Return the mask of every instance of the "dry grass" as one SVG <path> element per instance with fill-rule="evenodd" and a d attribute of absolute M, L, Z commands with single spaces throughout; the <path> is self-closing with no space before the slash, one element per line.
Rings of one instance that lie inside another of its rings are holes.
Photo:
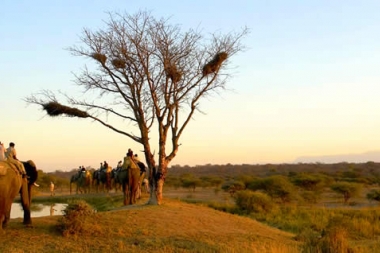
<path fill-rule="evenodd" d="M 97 213 L 97 220 L 92 224 L 87 224 L 86 229 L 94 232 L 84 233 L 63 237 L 57 228 L 60 217 L 55 216 L 51 217 L 33 218 L 34 228 L 26 229 L 21 223 L 21 219 L 12 220 L 4 235 L 0 238 L 0 252 L 8 253 L 21 252 L 129 252 L 270 252 L 274 253 L 281 252 L 298 252 L 298 244 L 292 239 L 294 235 L 267 226 L 248 218 L 221 212 L 199 205 L 188 204 L 175 200 L 166 199 L 162 206 L 149 206 L 141 204 L 133 206 L 122 207 L 112 211 Z"/>

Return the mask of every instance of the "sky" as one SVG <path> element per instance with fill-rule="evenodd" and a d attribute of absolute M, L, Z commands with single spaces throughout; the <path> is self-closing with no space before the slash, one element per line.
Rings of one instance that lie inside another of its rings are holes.
<path fill-rule="evenodd" d="M 104 159 L 114 168 L 130 147 L 142 157 L 141 146 L 124 136 L 114 132 L 91 120 L 70 118 L 53 118 L 46 116 L 39 106 L 26 104 L 25 98 L 42 90 L 63 91 L 79 99 L 82 94 L 74 84 L 74 73 L 78 73 L 87 64 L 82 58 L 71 55 L 67 48 L 80 44 L 79 36 L 84 27 L 95 31 L 101 28 L 108 19 L 107 11 L 133 14 L 141 10 L 151 11 L 152 16 L 170 18 L 170 23 L 180 25 L 185 30 L 192 28 L 201 28 L 204 33 L 240 31 L 245 26 L 251 31 L 242 41 L 248 49 L 231 59 L 233 77 L 227 82 L 228 91 L 202 101 L 201 107 L 204 113 L 196 114 L 182 137 L 179 152 L 171 164 L 179 165 L 291 163 L 300 157 L 329 156 L 343 154 L 358 154 L 380 150 L 380 26 L 380 1 L 331 1 L 327 0 L 295 1 L 212 0 L 208 1 L 135 1 L 99 0 L 31 1 L 4 1 L 0 10 L 0 94 L 1 112 L 0 139 L 7 147 L 10 141 L 15 142 L 19 160 L 34 160 L 38 168 L 48 172 L 58 170 L 67 171 L 82 165 L 97 168 Z"/>

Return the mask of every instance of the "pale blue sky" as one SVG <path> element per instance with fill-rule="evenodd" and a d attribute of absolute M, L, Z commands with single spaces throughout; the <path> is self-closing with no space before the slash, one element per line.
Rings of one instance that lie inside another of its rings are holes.
<path fill-rule="evenodd" d="M 233 90 L 204 101 L 202 107 L 206 114 L 196 114 L 182 139 L 179 152 L 172 164 L 191 165 L 202 164 L 285 163 L 294 161 L 297 157 L 354 153 L 380 150 L 380 47 L 380 1 L 374 1 L 157 1 L 20 1 L 4 1 L 0 10 L 0 97 L 2 112 L 0 140 L 7 145 L 11 141 L 15 142 L 19 158 L 23 160 L 33 159 L 39 168 L 47 171 L 73 169 L 80 165 L 98 167 L 100 162 L 106 160 L 114 167 L 129 147 L 136 151 L 142 149 L 136 143 L 93 122 L 86 120 L 63 118 L 56 119 L 45 116 L 40 107 L 25 104 L 23 98 L 44 89 L 65 91 L 75 96 L 82 96 L 78 89 L 73 84 L 73 73 L 77 72 L 87 63 L 84 59 L 72 56 L 65 48 L 78 44 L 81 31 L 84 27 L 96 30 L 102 27 L 109 11 L 128 12 L 132 14 L 140 10 L 150 10 L 155 17 L 171 17 L 172 24 L 180 24 L 184 29 L 199 27 L 206 33 L 215 31 L 228 32 L 247 26 L 251 32 L 243 41 L 249 49 L 232 59 L 234 77 L 229 82 L 228 87 Z"/>

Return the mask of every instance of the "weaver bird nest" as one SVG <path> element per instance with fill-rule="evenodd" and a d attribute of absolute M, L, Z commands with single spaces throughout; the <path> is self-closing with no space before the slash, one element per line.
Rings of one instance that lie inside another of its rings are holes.
<path fill-rule="evenodd" d="M 93 56 L 91 57 L 98 61 L 102 64 L 104 65 L 107 59 L 107 56 L 103 54 L 99 53 L 94 53 L 90 56 Z"/>
<path fill-rule="evenodd" d="M 62 105 L 57 102 L 50 102 L 42 105 L 44 110 L 46 110 L 47 114 L 52 117 L 57 116 L 64 114 L 68 116 L 75 117 L 85 118 L 89 117 L 88 113 L 79 109 L 66 106 Z"/>
<path fill-rule="evenodd" d="M 205 65 L 204 66 L 202 72 L 204 77 L 205 76 L 209 74 L 214 73 L 218 71 L 222 63 L 227 59 L 228 55 L 226 52 L 219 52 L 221 53 L 217 53 L 212 60 Z"/>
<path fill-rule="evenodd" d="M 124 69 L 126 66 L 126 62 L 124 60 L 117 58 L 116 58 L 111 61 L 111 62 L 114 67 L 118 69 Z"/>
<path fill-rule="evenodd" d="M 176 82 L 180 81 L 182 77 L 182 73 L 180 72 L 176 66 L 176 65 L 169 63 L 164 63 L 164 70 L 166 74 L 166 76 L 172 80 L 172 82 L 176 83 Z"/>

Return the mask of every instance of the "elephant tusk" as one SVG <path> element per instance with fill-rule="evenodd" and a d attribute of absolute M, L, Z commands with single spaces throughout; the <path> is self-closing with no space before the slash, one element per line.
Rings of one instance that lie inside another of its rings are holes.
<path fill-rule="evenodd" d="M 38 187 L 41 186 L 36 183 L 33 184 L 37 187 Z"/>

